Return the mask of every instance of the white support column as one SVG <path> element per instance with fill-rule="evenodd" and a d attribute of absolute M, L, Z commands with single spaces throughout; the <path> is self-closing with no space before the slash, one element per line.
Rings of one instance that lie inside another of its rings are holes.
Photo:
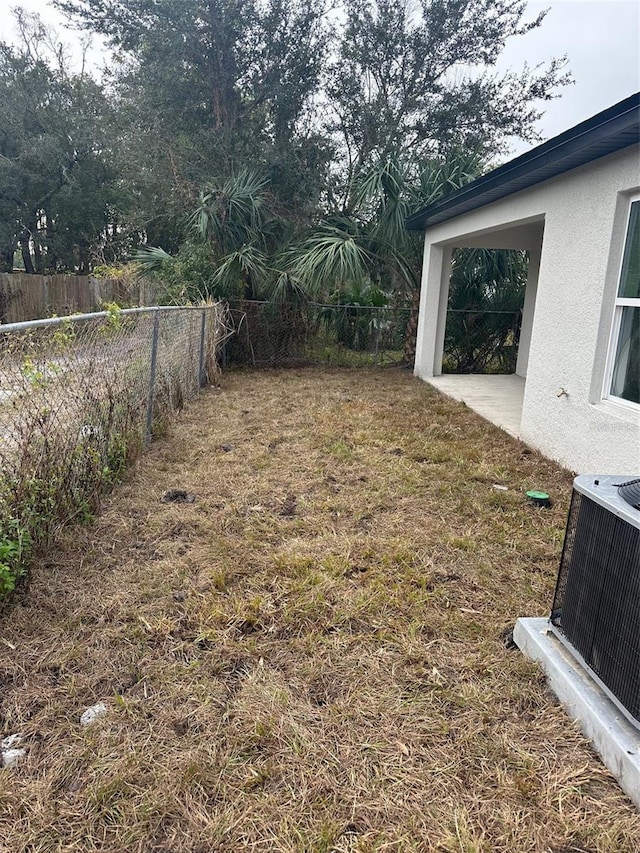
<path fill-rule="evenodd" d="M 442 365 L 444 348 L 446 325 L 448 306 L 448 298 L 451 274 L 451 267 L 453 247 L 443 247 L 442 252 L 442 266 L 440 280 L 440 295 L 438 307 L 433 370 L 433 376 L 440 376 L 442 373 Z"/>
<path fill-rule="evenodd" d="M 526 378 L 535 309 L 541 254 L 541 245 L 530 250 L 525 296 L 522 315 L 521 327 L 516 366 L 516 375 Z"/>
<path fill-rule="evenodd" d="M 424 252 L 420 305 L 418 323 L 414 375 L 424 379 L 441 373 L 441 368 L 451 263 L 451 248 L 432 245 L 426 238 Z"/>

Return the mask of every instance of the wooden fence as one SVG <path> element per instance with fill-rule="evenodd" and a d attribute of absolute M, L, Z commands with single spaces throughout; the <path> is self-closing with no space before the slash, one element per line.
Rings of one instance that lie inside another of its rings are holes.
<path fill-rule="evenodd" d="M 64 275 L 31 275 L 23 273 L 0 273 L 0 323 L 10 323 L 43 318 L 55 315 L 61 316 L 79 312 L 84 313 L 101 310 L 105 302 L 114 302 L 123 307 L 150 305 L 153 301 L 153 290 L 147 282 L 139 281 L 133 283 L 118 279 L 99 279 L 92 276 Z"/>

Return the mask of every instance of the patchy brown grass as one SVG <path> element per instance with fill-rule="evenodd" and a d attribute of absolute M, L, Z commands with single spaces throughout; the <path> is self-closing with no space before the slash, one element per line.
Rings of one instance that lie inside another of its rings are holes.
<path fill-rule="evenodd" d="M 29 758 L 17 769 L 0 771 L 0 850 L 30 853 L 85 851 L 152 853 L 212 853 L 218 851 L 512 853 L 516 851 L 638 853 L 639 816 L 549 693 L 537 668 L 504 644 L 503 635 L 520 614 L 543 614 L 550 606 L 571 483 L 570 475 L 402 371 L 309 371 L 228 374 L 220 390 L 206 391 L 113 494 L 96 524 L 70 533 L 38 566 L 28 593 L 0 618 L 0 732 L 25 732 Z M 523 492 L 535 486 L 551 492 L 555 506 L 546 512 L 527 505 Z M 109 705 L 108 715 L 87 729 L 78 726 L 82 710 L 100 699 Z M 162 493 L 175 487 L 198 495 L 194 504 L 162 503 Z"/>

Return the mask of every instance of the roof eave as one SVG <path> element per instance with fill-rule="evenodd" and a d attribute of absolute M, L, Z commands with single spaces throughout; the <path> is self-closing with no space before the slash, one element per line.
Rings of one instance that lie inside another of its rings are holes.
<path fill-rule="evenodd" d="M 640 138 L 640 94 L 639 92 L 528 152 L 481 177 L 444 198 L 440 201 L 415 213 L 406 220 L 407 230 L 423 230 L 537 184 L 639 142 Z"/>

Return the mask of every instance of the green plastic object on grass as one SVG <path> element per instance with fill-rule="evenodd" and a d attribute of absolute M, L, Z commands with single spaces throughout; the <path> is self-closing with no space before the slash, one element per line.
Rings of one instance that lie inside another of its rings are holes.
<path fill-rule="evenodd" d="M 551 506 L 549 495 L 545 492 L 537 490 L 531 490 L 526 492 L 526 495 L 529 500 L 537 506 L 543 507 L 547 508 Z"/>

